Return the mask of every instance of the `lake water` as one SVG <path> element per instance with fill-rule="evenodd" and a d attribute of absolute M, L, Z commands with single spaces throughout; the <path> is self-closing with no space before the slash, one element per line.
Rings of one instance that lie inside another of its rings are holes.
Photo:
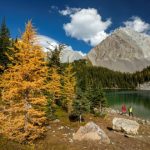
<path fill-rule="evenodd" d="M 108 105 L 112 108 L 117 109 L 121 111 L 122 104 L 125 104 L 128 111 L 128 107 L 131 106 L 133 107 L 133 112 L 134 116 L 140 117 L 145 119 L 149 119 L 150 121 L 150 91 L 141 91 L 135 90 L 137 91 L 125 90 L 106 90 L 105 93 L 108 100 Z"/>

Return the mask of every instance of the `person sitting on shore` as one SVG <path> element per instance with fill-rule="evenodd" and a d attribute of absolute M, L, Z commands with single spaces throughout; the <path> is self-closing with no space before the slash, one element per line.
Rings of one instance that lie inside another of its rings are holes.
<path fill-rule="evenodd" d="M 126 112 L 126 108 L 125 104 L 123 105 L 122 106 L 122 114 L 125 114 Z"/>
<path fill-rule="evenodd" d="M 132 116 L 133 118 L 133 109 L 131 105 L 129 108 L 129 116 Z"/>

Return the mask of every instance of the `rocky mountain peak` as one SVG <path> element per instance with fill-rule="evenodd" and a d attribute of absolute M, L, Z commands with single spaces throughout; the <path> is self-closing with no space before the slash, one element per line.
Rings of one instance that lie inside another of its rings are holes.
<path fill-rule="evenodd" d="M 102 66 L 116 71 L 127 72 L 132 72 L 139 71 L 146 67 L 150 65 L 150 36 L 145 34 L 139 33 L 129 28 L 120 28 L 116 30 L 109 36 L 94 48 L 88 53 L 88 57 L 92 64 L 96 66 Z"/>

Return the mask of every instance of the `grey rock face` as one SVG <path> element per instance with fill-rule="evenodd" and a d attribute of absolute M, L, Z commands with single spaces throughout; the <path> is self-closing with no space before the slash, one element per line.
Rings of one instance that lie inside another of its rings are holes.
<path fill-rule="evenodd" d="M 60 60 L 62 63 L 69 62 L 73 62 L 75 60 L 83 59 L 83 57 L 78 51 L 74 51 L 71 47 L 66 45 L 65 50 L 64 48 L 60 55 Z M 50 38 L 46 36 L 38 35 L 36 38 L 37 42 L 36 43 L 40 45 L 40 47 L 41 45 L 43 49 L 46 53 L 48 50 L 54 50 L 57 45 L 58 47 L 59 43 L 53 39 Z"/>
<path fill-rule="evenodd" d="M 61 54 L 60 59 L 62 63 L 68 62 L 72 62 L 76 60 L 83 59 L 83 56 L 81 55 L 76 51 L 74 51 L 71 49 L 66 48 L 66 49 L 63 50 Z"/>
<path fill-rule="evenodd" d="M 128 28 L 120 28 L 115 31 L 103 41 L 89 52 L 87 56 L 94 66 L 100 66 L 108 68 L 115 71 L 127 72 L 131 72 L 140 71 L 144 68 L 150 65 L 150 36 L 143 34 L 139 33 Z"/>
<path fill-rule="evenodd" d="M 126 133 L 127 134 L 135 135 L 138 134 L 139 124 L 140 123 L 135 122 L 137 121 L 121 118 L 114 118 L 112 124 L 113 122 L 113 129 L 117 131 L 121 131 Z"/>
<path fill-rule="evenodd" d="M 92 122 L 87 123 L 85 126 L 79 128 L 79 130 L 74 134 L 73 139 L 76 140 L 80 141 L 85 140 L 94 141 L 98 141 L 100 142 L 109 144 L 110 142 L 110 140 L 103 130 L 102 129 L 101 130 L 99 126 Z"/>

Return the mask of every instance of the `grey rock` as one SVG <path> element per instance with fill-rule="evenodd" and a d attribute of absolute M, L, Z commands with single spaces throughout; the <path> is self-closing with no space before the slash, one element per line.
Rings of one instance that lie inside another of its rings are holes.
<path fill-rule="evenodd" d="M 73 143 L 73 139 L 71 138 L 69 138 L 69 142 L 72 143 Z"/>
<path fill-rule="evenodd" d="M 137 121 L 138 123 L 143 125 L 147 124 L 147 121 L 143 119 L 137 119 Z"/>
<path fill-rule="evenodd" d="M 81 126 L 77 132 L 73 135 L 73 139 L 76 140 L 80 141 L 84 140 L 93 141 L 98 141 L 100 142 L 109 144 L 110 142 L 110 140 L 103 130 L 97 125 L 93 122 L 91 122 L 87 123 L 85 126 Z"/>
<path fill-rule="evenodd" d="M 64 129 L 64 126 L 61 126 L 57 129 L 60 130 Z"/>
<path fill-rule="evenodd" d="M 57 123 L 61 122 L 60 121 L 59 119 L 56 119 L 52 122 Z"/>
<path fill-rule="evenodd" d="M 65 128 L 70 129 L 68 126 L 65 126 Z"/>
<path fill-rule="evenodd" d="M 146 120 L 142 120 L 142 124 L 145 125 L 146 124 Z"/>
<path fill-rule="evenodd" d="M 48 129 L 51 129 L 51 126 L 50 125 L 45 127 Z"/>
<path fill-rule="evenodd" d="M 137 121 L 121 118 L 114 118 L 112 122 L 113 124 L 113 130 L 120 131 L 121 131 L 127 134 L 134 135 L 138 134 L 139 124 L 140 123 L 135 122 Z"/>
<path fill-rule="evenodd" d="M 69 62 L 74 62 L 72 61 L 83 59 L 82 55 L 76 51 L 73 50 L 68 48 L 67 46 L 61 53 L 60 60 L 62 63 Z"/>
<path fill-rule="evenodd" d="M 118 112 L 115 110 L 113 108 L 110 112 L 110 113 L 115 114 Z"/>
<path fill-rule="evenodd" d="M 109 113 L 116 114 L 120 114 L 120 111 L 112 108 L 105 108 L 105 111 Z"/>
<path fill-rule="evenodd" d="M 146 82 L 142 84 L 140 84 L 137 86 L 137 90 L 150 90 L 150 82 Z"/>
<path fill-rule="evenodd" d="M 150 121 L 148 120 L 146 120 L 146 124 L 149 125 L 150 125 Z"/>

